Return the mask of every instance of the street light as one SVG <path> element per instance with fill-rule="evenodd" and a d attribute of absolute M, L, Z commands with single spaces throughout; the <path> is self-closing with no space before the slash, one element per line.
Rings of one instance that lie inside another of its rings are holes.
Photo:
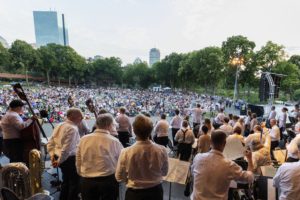
<path fill-rule="evenodd" d="M 237 98 L 238 90 L 238 79 L 240 66 L 243 65 L 244 61 L 243 57 L 237 56 L 239 57 L 236 57 L 231 60 L 231 64 L 235 66 L 236 66 L 235 84 L 234 87 L 234 95 L 233 100 L 237 100 L 238 96 Z"/>

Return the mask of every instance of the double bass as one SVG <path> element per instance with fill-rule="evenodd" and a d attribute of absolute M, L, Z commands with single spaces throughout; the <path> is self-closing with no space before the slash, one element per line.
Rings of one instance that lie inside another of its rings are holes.
<path fill-rule="evenodd" d="M 23 159 L 24 161 L 28 166 L 29 162 L 29 152 L 33 149 L 41 150 L 41 143 L 40 132 L 42 133 L 43 137 L 45 137 L 47 141 L 48 141 L 47 137 L 33 110 L 29 101 L 22 87 L 18 82 L 17 84 L 13 85 L 13 89 L 18 96 L 21 100 L 25 101 L 28 106 L 29 110 L 33 116 L 34 116 L 33 121 L 29 126 L 21 130 L 21 137 L 23 144 Z"/>

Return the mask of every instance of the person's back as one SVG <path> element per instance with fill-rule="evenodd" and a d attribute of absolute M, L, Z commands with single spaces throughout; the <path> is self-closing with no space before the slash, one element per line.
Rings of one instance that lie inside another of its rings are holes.
<path fill-rule="evenodd" d="M 207 134 L 208 130 L 208 129 L 205 125 L 201 127 L 202 130 L 201 130 L 203 134 L 201 134 L 197 142 L 198 152 L 199 153 L 205 153 L 209 151 L 210 149 L 211 143 L 211 139 L 209 135 Z"/>
<path fill-rule="evenodd" d="M 285 163 L 279 167 L 273 179 L 273 186 L 277 187 L 280 191 L 280 195 L 279 199 L 282 200 L 294 200 L 299 199 L 300 189 L 300 161 L 297 162 Z M 296 144 L 298 152 L 297 152 L 299 157 L 300 153 L 300 141 L 297 141 L 297 144 Z"/>
<path fill-rule="evenodd" d="M 192 167 L 192 172 L 194 176 L 194 180 L 193 193 L 191 199 L 196 200 L 224 200 L 228 198 L 228 191 L 231 180 L 246 182 L 252 182 L 254 178 L 252 172 L 252 163 L 251 152 L 247 152 L 246 156 L 249 162 L 248 171 L 244 171 L 237 164 L 232 161 L 225 159 L 222 153 L 224 149 L 226 142 L 226 134 L 221 131 L 214 131 L 212 134 L 212 147 L 213 149 L 209 152 L 202 154 L 197 154 L 194 160 Z"/>

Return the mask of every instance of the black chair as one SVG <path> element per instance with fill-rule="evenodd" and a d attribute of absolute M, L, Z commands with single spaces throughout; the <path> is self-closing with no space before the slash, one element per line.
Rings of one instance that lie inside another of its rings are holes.
<path fill-rule="evenodd" d="M 5 187 L 2 187 L 1 189 L 1 193 L 3 200 L 20 200 L 15 193 L 11 190 Z"/>

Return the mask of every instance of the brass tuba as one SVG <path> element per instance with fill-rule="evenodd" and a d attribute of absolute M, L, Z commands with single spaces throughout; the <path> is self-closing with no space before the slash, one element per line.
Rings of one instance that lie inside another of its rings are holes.
<path fill-rule="evenodd" d="M 18 162 L 16 163 L 12 163 L 5 165 L 2 169 L 2 177 L 3 187 L 6 187 L 10 189 L 21 199 L 25 199 L 31 196 L 30 187 L 29 175 L 29 171 L 25 164 L 21 163 L 22 162 Z"/>
<path fill-rule="evenodd" d="M 36 149 L 34 149 L 30 151 L 29 156 L 29 173 L 30 183 L 31 195 L 33 195 L 37 193 L 43 193 L 42 184 L 41 182 L 42 180 L 43 165 L 41 157 L 41 152 Z"/>

